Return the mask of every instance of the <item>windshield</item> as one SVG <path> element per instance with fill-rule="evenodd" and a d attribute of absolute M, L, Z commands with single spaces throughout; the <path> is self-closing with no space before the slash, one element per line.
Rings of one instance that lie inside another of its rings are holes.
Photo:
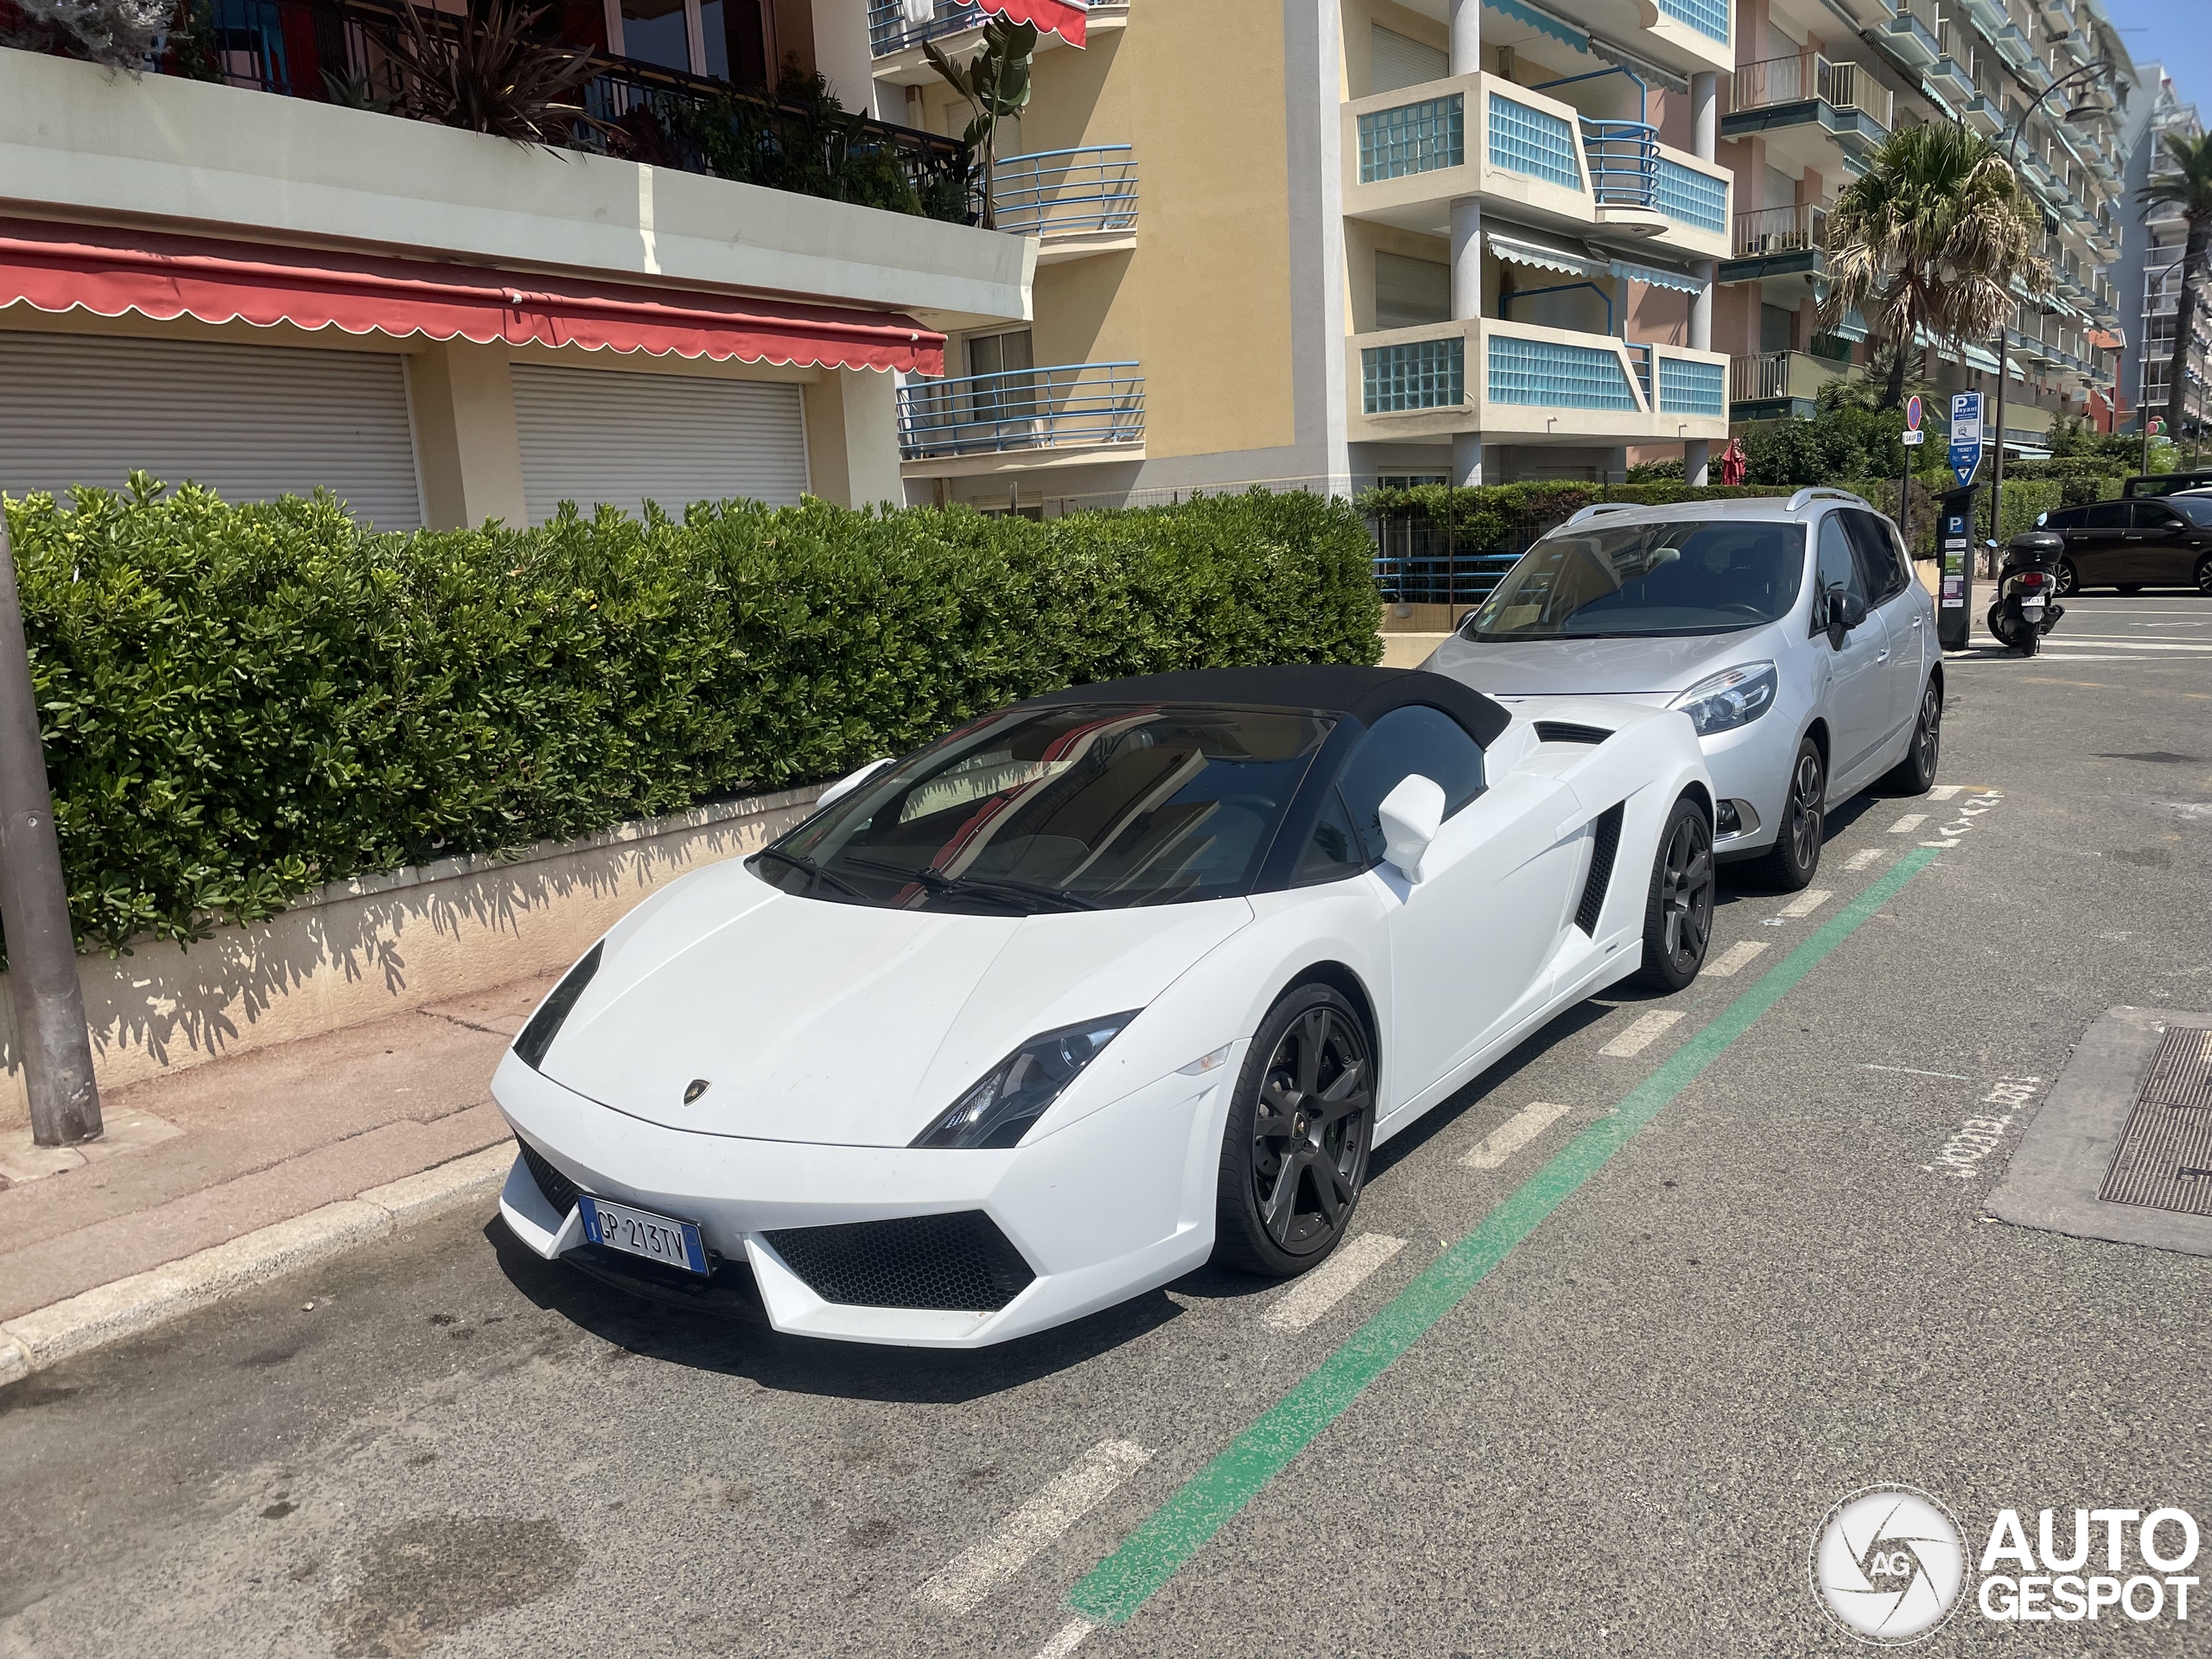
<path fill-rule="evenodd" d="M 1465 636 L 1478 640 L 1699 634 L 1737 630 L 1777 620 L 1789 613 L 1800 590 L 1806 538 L 1802 525 L 1756 521 L 1692 521 L 1606 525 L 1601 521 L 1554 532 L 1535 543 L 1465 625 Z"/>
<path fill-rule="evenodd" d="M 1319 715 L 1212 708 L 1096 704 L 1012 710 L 967 727 L 882 773 L 755 856 L 752 868 L 787 893 L 846 903 L 994 914 L 1152 905 L 1237 895 L 1249 891 L 1278 823 L 1332 722 Z"/>

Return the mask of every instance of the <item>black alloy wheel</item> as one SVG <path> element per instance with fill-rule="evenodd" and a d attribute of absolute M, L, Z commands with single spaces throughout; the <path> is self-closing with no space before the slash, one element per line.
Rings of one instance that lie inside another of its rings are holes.
<path fill-rule="evenodd" d="M 2061 598 L 2073 596 L 2079 589 L 2078 572 L 2070 558 L 2062 558 L 2057 569 L 2056 591 Z"/>
<path fill-rule="evenodd" d="M 1648 895 L 1640 979 L 1647 986 L 1664 992 L 1681 991 L 1694 980 L 1702 966 L 1711 938 L 1717 883 L 1711 823 L 1701 804 L 1688 795 L 1676 802 L 1663 829 Z"/>
<path fill-rule="evenodd" d="M 1296 987 L 1269 1012 L 1249 1052 L 1229 1116 L 1220 1166 L 1216 1259 L 1268 1277 L 1293 1277 L 1322 1261 L 1347 1233 L 1364 1182 L 1373 1131 L 1376 1071 L 1370 1042 L 1359 1014 L 1342 995 L 1323 984 Z"/>
<path fill-rule="evenodd" d="M 1936 783 L 1940 756 L 1942 703 L 1941 688 L 1932 676 L 1926 685 L 1910 742 L 1905 756 L 1883 779 L 1884 787 L 1891 793 L 1913 796 L 1923 795 Z"/>
<path fill-rule="evenodd" d="M 2199 594 L 2212 598 L 2212 554 L 2207 554 L 2198 561 L 2194 572 L 2195 584 Z"/>
<path fill-rule="evenodd" d="M 1798 891 L 1808 886 L 1818 869 L 1824 835 L 1826 778 L 1824 761 L 1819 747 L 1809 734 L 1802 740 L 1792 764 L 1789 784 L 1775 845 L 1758 863 L 1758 873 L 1767 884 L 1780 891 Z"/>

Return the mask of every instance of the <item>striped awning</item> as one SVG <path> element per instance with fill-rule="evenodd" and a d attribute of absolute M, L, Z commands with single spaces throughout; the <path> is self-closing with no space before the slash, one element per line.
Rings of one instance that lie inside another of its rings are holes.
<path fill-rule="evenodd" d="M 1522 0 L 1483 0 L 1484 7 L 1547 35 L 1573 50 L 1587 53 L 1591 48 L 1590 38 L 1586 33 L 1542 9 Z"/>
<path fill-rule="evenodd" d="M 1706 281 L 1687 272 L 1615 258 L 1611 262 L 1610 271 L 1612 276 L 1638 282 L 1649 286 L 1694 296 L 1702 294 L 1708 286 Z"/>
<path fill-rule="evenodd" d="M 1590 277 L 1612 274 L 1609 262 L 1592 257 L 1588 253 L 1516 233 L 1510 236 L 1492 232 L 1485 235 L 1492 256 L 1509 263 L 1574 276 Z"/>

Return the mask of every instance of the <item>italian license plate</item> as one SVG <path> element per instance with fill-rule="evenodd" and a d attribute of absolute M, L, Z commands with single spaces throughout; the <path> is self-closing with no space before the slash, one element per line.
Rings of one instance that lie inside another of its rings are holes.
<path fill-rule="evenodd" d="M 703 1276 L 709 1273 L 702 1236 L 696 1224 L 587 1195 L 580 1195 L 581 1218 L 587 1238 L 592 1243 Z"/>

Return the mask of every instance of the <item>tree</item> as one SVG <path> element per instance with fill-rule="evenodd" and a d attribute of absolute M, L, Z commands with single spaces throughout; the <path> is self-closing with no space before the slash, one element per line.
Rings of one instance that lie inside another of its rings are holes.
<path fill-rule="evenodd" d="M 2014 308 L 2016 281 L 2032 295 L 2048 290 L 2050 268 L 2037 251 L 2042 221 L 2012 168 L 1986 139 L 1964 126 L 1934 121 L 1900 130 L 1871 155 L 1867 172 L 1845 187 L 1827 219 L 1830 290 L 1821 314 L 1823 327 L 1831 327 L 1856 308 L 1891 349 L 1883 405 L 1895 408 L 1904 397 L 1909 354 L 1923 339 L 1955 346 L 1996 333 Z"/>
<path fill-rule="evenodd" d="M 2174 341 L 2168 370 L 2165 416 L 2168 434 L 2180 435 L 2189 382 L 2185 372 L 2194 320 L 2212 260 L 2212 133 L 2189 137 L 2170 133 L 2164 136 L 2167 151 L 2177 169 L 2156 175 L 2139 192 L 2139 203 L 2145 209 L 2169 205 L 2180 207 L 2188 229 L 2182 263 L 2182 285 L 2176 309 Z"/>
<path fill-rule="evenodd" d="M 996 124 L 1001 119 L 1019 115 L 1028 103 L 1031 89 L 1031 65 L 1039 32 L 1033 24 L 1012 22 L 995 16 L 984 29 L 982 46 L 976 57 L 963 64 L 954 61 L 933 41 L 924 41 L 925 54 L 938 74 L 967 101 L 975 114 L 963 137 L 969 150 L 982 156 L 982 226 L 995 229 L 994 178 Z"/>

